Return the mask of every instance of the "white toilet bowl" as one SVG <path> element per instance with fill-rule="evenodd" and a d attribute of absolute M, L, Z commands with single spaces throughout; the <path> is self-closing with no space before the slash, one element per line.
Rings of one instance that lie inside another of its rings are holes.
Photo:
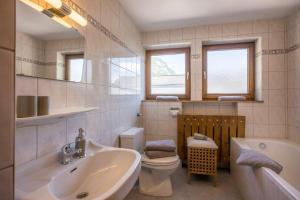
<path fill-rule="evenodd" d="M 154 159 L 150 159 L 143 153 L 144 139 L 144 128 L 138 128 L 134 127 L 127 130 L 120 134 L 121 147 L 124 148 L 134 149 L 138 151 L 142 154 L 142 169 L 139 176 L 139 188 L 140 192 L 147 195 L 164 197 L 165 196 L 172 196 L 172 186 L 170 177 L 174 172 L 180 164 L 180 160 L 178 156 Z"/>
<path fill-rule="evenodd" d="M 145 155 L 142 155 L 142 169 L 139 176 L 139 191 L 144 194 L 154 196 L 158 196 L 162 197 L 171 196 L 173 192 L 172 187 L 170 176 L 172 175 L 179 165 L 180 164 L 180 160 L 178 156 L 168 157 L 164 158 L 152 159 L 147 158 Z"/>

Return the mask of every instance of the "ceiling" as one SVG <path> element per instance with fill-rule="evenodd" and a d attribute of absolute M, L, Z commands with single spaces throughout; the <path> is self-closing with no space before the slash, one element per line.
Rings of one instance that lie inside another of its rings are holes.
<path fill-rule="evenodd" d="M 141 31 L 147 31 L 158 30 L 205 24 L 211 24 L 232 22 L 256 19 L 282 17 L 287 15 L 292 11 L 300 7 L 300 0 L 119 0 L 119 1 Z"/>
<path fill-rule="evenodd" d="M 81 37 L 79 33 L 73 29 L 69 29 L 56 22 L 47 16 L 42 13 L 35 10 L 23 3 L 19 1 L 17 1 L 16 6 L 16 30 L 20 32 L 25 33 L 42 40 L 49 40 L 68 39 Z"/>

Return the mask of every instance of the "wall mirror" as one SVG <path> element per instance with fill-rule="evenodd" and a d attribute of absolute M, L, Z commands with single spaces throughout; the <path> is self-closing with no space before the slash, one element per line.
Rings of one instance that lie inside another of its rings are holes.
<path fill-rule="evenodd" d="M 43 12 L 39 12 L 36 10 L 20 1 L 17 1 L 16 6 L 16 74 L 22 76 L 26 76 L 68 81 L 81 82 L 86 82 L 85 52 L 85 40 L 83 36 L 73 28 L 58 18 L 50 17 Z"/>

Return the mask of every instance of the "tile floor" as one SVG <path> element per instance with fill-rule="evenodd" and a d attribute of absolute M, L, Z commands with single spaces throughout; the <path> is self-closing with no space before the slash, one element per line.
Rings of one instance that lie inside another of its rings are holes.
<path fill-rule="evenodd" d="M 134 187 L 133 189 L 125 199 L 126 200 L 186 200 L 241 200 L 242 198 L 237 189 L 234 185 L 233 181 L 230 175 L 227 171 L 219 171 L 218 174 L 219 185 L 217 187 L 213 187 L 213 185 L 208 176 L 193 176 L 191 184 L 187 184 L 186 168 L 179 168 L 172 177 L 173 188 L 173 192 L 174 192 L 172 197 L 164 198 L 152 197 L 143 195 L 138 192 L 138 186 Z"/>

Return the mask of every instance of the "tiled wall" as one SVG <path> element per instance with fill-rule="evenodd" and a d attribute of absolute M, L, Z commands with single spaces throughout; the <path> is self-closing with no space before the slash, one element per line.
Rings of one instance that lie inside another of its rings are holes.
<path fill-rule="evenodd" d="M 182 106 L 183 114 L 192 115 L 236 115 L 237 113 L 237 103 L 233 103 L 221 102 L 222 103 L 214 102 L 209 103 L 199 102 L 194 102 L 190 103 L 182 103 Z"/>
<path fill-rule="evenodd" d="M 168 139 L 172 139 L 177 142 L 177 117 L 172 115 L 170 108 L 178 108 L 180 113 L 181 111 L 183 114 L 198 115 L 236 115 L 236 110 L 237 106 L 236 103 L 192 103 L 170 102 L 148 101 L 144 101 L 142 104 L 142 118 L 143 126 L 145 130 L 146 140 Z"/>
<path fill-rule="evenodd" d="M 288 62 L 287 61 L 288 69 L 288 138 L 293 141 L 295 141 L 300 144 L 300 9 L 299 11 L 288 18 L 287 29 L 287 42 L 288 52 L 286 57 Z"/>
<path fill-rule="evenodd" d="M 13 200 L 14 198 L 13 189 L 14 191 L 14 157 L 15 113 L 15 108 L 14 103 L 15 94 L 14 90 L 15 86 L 15 63 L 14 65 L 15 47 L 15 1 L 7 0 L 2 0 L 0 3 L 0 73 L 0 141 L 0 200 Z"/>
<path fill-rule="evenodd" d="M 80 115 L 67 119 L 63 119 L 53 124 L 17 128 L 16 135 L 16 163 L 18 166 L 62 147 L 63 144 L 74 141 L 78 128 L 84 128 L 88 137 L 97 141 L 103 144 L 117 146 L 119 133 L 137 124 L 138 121 L 137 114 L 140 108 L 140 103 L 144 95 L 141 89 L 143 84 L 141 81 L 144 71 L 142 62 L 144 53 L 143 49 L 141 45 L 140 35 L 135 26 L 116 0 L 78 0 L 74 2 L 84 10 L 87 17 L 90 22 L 86 28 L 77 27 L 79 31 L 85 38 L 86 42 L 85 46 L 87 74 L 87 83 L 78 83 L 23 77 L 18 76 L 16 81 L 17 85 L 17 95 L 50 95 L 51 110 L 60 109 L 77 106 L 99 107 L 99 110 Z M 99 28 L 100 23 L 104 26 Z"/>
<path fill-rule="evenodd" d="M 182 112 L 182 106 L 180 102 L 162 102 L 150 101 L 146 101 L 142 103 L 142 119 L 144 130 L 145 130 L 146 140 L 169 139 L 173 139 L 175 142 L 177 139 L 177 117 L 172 116 L 170 109 L 171 107 L 178 108 L 180 112 L 181 110 Z"/>
<path fill-rule="evenodd" d="M 206 25 L 153 32 L 147 32 L 142 34 L 142 39 L 144 47 L 150 47 L 154 45 L 177 43 L 191 44 L 191 100 L 202 101 L 202 43 L 209 41 L 222 41 L 248 39 L 253 39 L 257 40 L 256 45 L 256 96 L 257 100 L 263 100 L 263 103 L 240 103 L 236 105 L 226 105 L 225 112 L 235 114 L 244 115 L 247 117 L 246 122 L 247 129 L 245 134 L 249 137 L 269 137 L 282 138 L 286 137 L 287 99 L 286 89 L 287 81 L 287 72 L 285 56 L 285 33 L 286 19 L 273 19 L 269 20 L 248 21 L 236 23 Z M 208 114 L 222 113 L 223 104 L 199 103 L 192 103 L 183 107 L 183 112 L 189 112 L 198 113 L 199 109 Z"/>

